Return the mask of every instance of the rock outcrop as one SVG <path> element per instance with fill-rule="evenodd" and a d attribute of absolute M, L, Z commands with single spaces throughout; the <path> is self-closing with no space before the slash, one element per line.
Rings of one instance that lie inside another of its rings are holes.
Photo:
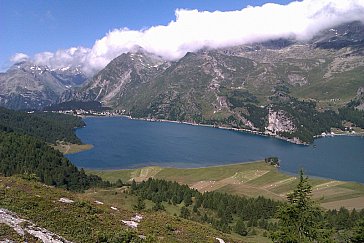
<path fill-rule="evenodd" d="M 284 111 L 278 110 L 280 111 L 274 111 L 270 109 L 269 108 L 268 121 L 268 125 L 266 129 L 269 132 L 275 135 L 279 133 L 280 132 L 291 132 L 295 131 L 295 127 L 291 119 L 288 114 L 287 115 Z"/>

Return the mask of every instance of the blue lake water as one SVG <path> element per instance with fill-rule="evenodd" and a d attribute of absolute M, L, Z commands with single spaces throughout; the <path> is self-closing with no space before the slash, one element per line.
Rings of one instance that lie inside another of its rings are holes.
<path fill-rule="evenodd" d="M 276 156 L 280 158 L 282 171 L 293 173 L 297 173 L 300 168 L 304 169 L 307 175 L 354 181 L 364 183 L 364 137 L 356 136 L 341 136 L 320 138 L 315 140 L 314 145 L 306 146 L 293 144 L 282 140 L 240 132 L 206 127 L 164 122 L 150 122 L 117 117 L 105 117 L 99 118 L 91 117 L 85 119 L 87 126 L 76 131 L 77 136 L 85 143 L 94 144 L 94 149 L 66 156 L 77 166 L 92 169 L 118 169 L 133 168 L 154 165 L 169 167 L 201 167 L 259 160 L 269 156 Z"/>

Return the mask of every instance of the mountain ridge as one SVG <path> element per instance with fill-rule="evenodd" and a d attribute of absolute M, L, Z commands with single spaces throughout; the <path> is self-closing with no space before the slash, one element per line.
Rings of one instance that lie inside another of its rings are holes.
<path fill-rule="evenodd" d="M 0 105 L 12 109 L 22 109 L 39 110 L 46 106 L 55 103 L 60 95 L 66 90 L 82 84 L 86 80 L 86 76 L 80 71 L 79 67 L 67 67 L 56 69 L 52 69 L 47 66 L 37 65 L 29 60 L 16 63 L 5 72 L 0 74 Z"/>

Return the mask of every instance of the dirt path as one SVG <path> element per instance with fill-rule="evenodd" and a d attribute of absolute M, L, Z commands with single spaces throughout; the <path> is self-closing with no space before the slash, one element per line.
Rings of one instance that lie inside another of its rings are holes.
<path fill-rule="evenodd" d="M 290 183 L 292 181 L 298 179 L 295 177 L 292 177 L 279 181 L 272 183 L 274 184 L 269 184 L 262 187 L 262 188 L 267 189 L 272 189 L 284 184 Z"/>
<path fill-rule="evenodd" d="M 64 153 L 67 154 L 69 151 L 71 147 L 69 146 L 71 145 L 66 145 L 66 149 Z"/>
<path fill-rule="evenodd" d="M 245 183 L 258 178 L 264 175 L 270 171 L 268 170 L 246 170 L 248 171 L 243 171 L 235 173 L 232 177 L 238 180 L 243 183 Z"/>
<path fill-rule="evenodd" d="M 342 181 L 331 181 L 329 182 L 317 185 L 312 188 L 313 191 L 323 190 L 333 187 L 346 183 Z"/>

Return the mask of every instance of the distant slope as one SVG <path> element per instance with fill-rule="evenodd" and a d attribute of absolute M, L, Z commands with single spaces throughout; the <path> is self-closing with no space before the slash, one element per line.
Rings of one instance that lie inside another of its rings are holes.
<path fill-rule="evenodd" d="M 57 141 L 61 141 L 80 144 L 81 142 L 79 138 L 75 135 L 74 130 L 77 127 L 81 127 L 85 125 L 81 118 L 69 115 L 60 114 L 56 113 L 29 113 L 18 111 L 9 110 L 4 108 L 0 108 L 0 129 L 6 131 L 13 131 L 21 134 L 25 134 L 36 137 L 46 142 L 55 144 Z"/>
<path fill-rule="evenodd" d="M 24 61 L 22 62 L 16 63 L 8 70 L 4 73 L 0 73 L 0 105 L 11 109 L 34 110 L 39 110 L 43 107 L 55 103 L 63 92 L 71 88 L 81 84 L 86 80 L 86 76 L 76 67 L 69 67 L 58 69 L 51 69 L 46 66 L 40 66 L 28 61 Z"/>

